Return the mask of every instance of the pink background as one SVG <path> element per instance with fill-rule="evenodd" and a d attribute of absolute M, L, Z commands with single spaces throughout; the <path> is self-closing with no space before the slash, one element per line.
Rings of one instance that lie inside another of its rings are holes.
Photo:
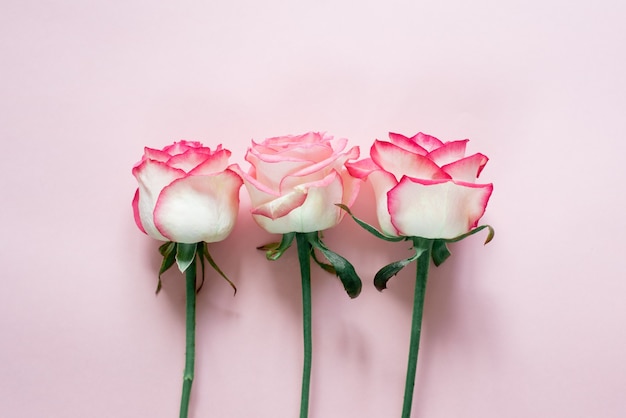
<path fill-rule="evenodd" d="M 242 156 L 251 139 L 317 130 L 348 138 L 366 154 L 372 141 L 391 130 L 411 135 L 421 130 L 446 140 L 470 138 L 469 152 L 483 152 L 491 158 L 481 178 L 495 183 L 495 191 L 483 221 L 496 227 L 496 239 L 484 248 L 484 233 L 453 246 L 453 258 L 430 273 L 413 417 L 626 417 L 626 312 L 625 215 L 624 120 L 626 110 L 625 3 L 621 1 L 510 0 L 442 1 L 144 1 L 109 2 L 4 0 L 0 6 L 0 217 L 2 221 L 0 315 L 0 415 L 4 417 L 175 417 L 178 413 L 184 353 L 184 289 L 182 277 L 173 270 L 164 277 L 164 291 L 155 298 L 159 243 L 140 233 L 133 221 L 130 203 L 137 184 L 129 171 L 147 145 L 158 148 L 184 137 L 231 148 L 234 162 L 245 164 Z M 231 237 L 210 247 L 214 257 L 240 288 L 235 298 L 225 282 L 212 273 L 198 300 L 198 356 L 191 411 L 192 417 L 275 418 L 297 416 L 302 355 L 300 288 L 295 248 L 277 262 L 269 262 L 254 247 L 276 239 L 256 226 L 250 216 L 248 198 L 242 188 L 240 218 Z M 414 265 L 404 270 L 381 295 L 370 284 L 375 271 L 384 264 L 408 256 L 407 245 L 380 242 L 347 219 L 325 235 L 327 245 L 351 260 L 364 280 L 363 295 L 351 301 L 333 276 L 313 270 L 314 357 L 311 403 L 311 418 L 386 418 L 400 415 L 409 334 Z M 372 187 L 366 185 L 355 206 L 356 214 L 374 220 Z"/>

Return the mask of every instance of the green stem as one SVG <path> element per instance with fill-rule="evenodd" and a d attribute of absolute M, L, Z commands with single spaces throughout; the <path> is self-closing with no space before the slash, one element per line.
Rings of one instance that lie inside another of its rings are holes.
<path fill-rule="evenodd" d="M 194 255 L 194 259 L 185 272 L 186 280 L 186 292 L 187 296 L 186 303 L 186 353 L 181 404 L 180 409 L 180 418 L 187 418 L 192 384 L 194 376 L 195 350 L 195 327 L 196 305 L 196 263 Z"/>
<path fill-rule="evenodd" d="M 402 415 L 402 418 L 409 418 L 411 413 L 419 347 L 425 294 L 430 260 L 430 255 L 432 248 L 432 240 L 419 240 L 415 239 L 414 245 L 417 251 L 425 247 L 425 249 L 417 259 L 417 265 L 415 289 L 411 331 L 409 354 Z"/>
<path fill-rule="evenodd" d="M 312 338 L 311 325 L 312 321 L 311 306 L 310 260 L 311 254 L 311 246 L 306 233 L 297 233 L 296 236 L 302 283 L 303 313 L 304 349 L 304 362 L 302 380 L 302 386 L 300 412 L 300 418 L 304 418 L 308 417 L 308 413 L 312 356 Z"/>

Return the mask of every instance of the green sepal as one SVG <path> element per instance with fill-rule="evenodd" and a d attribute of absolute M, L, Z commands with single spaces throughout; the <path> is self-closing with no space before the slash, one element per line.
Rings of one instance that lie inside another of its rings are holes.
<path fill-rule="evenodd" d="M 379 231 L 374 227 L 366 222 L 361 220 L 352 214 L 351 210 L 344 204 L 334 204 L 337 206 L 347 212 L 355 221 L 359 225 L 367 231 L 378 238 L 382 239 L 386 241 L 395 242 L 399 242 L 408 238 L 401 236 L 390 236 L 383 233 Z"/>
<path fill-rule="evenodd" d="M 306 233 L 308 241 L 309 241 L 313 248 L 319 250 L 329 262 L 335 270 L 335 274 L 339 277 L 347 293 L 351 298 L 355 298 L 360 294 L 362 287 L 362 283 L 353 266 L 349 261 L 327 248 L 323 242 L 319 238 L 318 232 L 313 232 L 311 233 Z"/>
<path fill-rule="evenodd" d="M 291 246 L 295 237 L 296 232 L 284 233 L 280 242 L 281 243 L 269 243 L 256 248 L 260 250 L 266 251 L 266 259 L 274 261 L 281 257 L 284 252 Z"/>
<path fill-rule="evenodd" d="M 394 276 L 410 263 L 416 260 L 425 250 L 424 248 L 416 248 L 416 254 L 406 259 L 400 260 L 389 264 L 380 269 L 376 274 L 374 278 L 374 285 L 378 291 L 382 291 L 387 288 L 386 284 L 390 278 Z"/>
<path fill-rule="evenodd" d="M 175 262 L 176 250 L 176 242 L 167 242 L 159 247 L 159 251 L 163 258 L 161 266 L 159 271 L 157 288 L 155 293 L 158 294 L 162 287 L 162 282 L 161 278 L 162 274 L 172 267 Z"/>
<path fill-rule="evenodd" d="M 196 255 L 196 251 L 197 243 L 190 244 L 184 243 L 177 243 L 176 262 L 181 273 L 184 273 L 187 269 L 192 263 Z"/>
<path fill-rule="evenodd" d="M 314 261 L 324 270 L 332 274 L 337 275 L 335 268 L 331 265 L 323 262 L 318 259 L 314 251 L 311 251 L 311 256 Z"/>
<path fill-rule="evenodd" d="M 201 267 L 201 282 L 199 286 L 198 286 L 196 290 L 196 294 L 198 294 L 202 288 L 204 284 L 205 280 L 205 267 L 203 255 L 203 247 L 206 246 L 206 243 L 198 243 L 196 247 L 196 256 L 199 258 Z"/>
<path fill-rule="evenodd" d="M 221 275 L 229 284 L 233 289 L 234 291 L 234 295 L 236 295 L 237 291 L 237 289 L 233 282 L 229 279 L 217 265 L 210 254 L 208 250 L 208 247 L 206 243 L 202 243 L 204 259 L 205 257 L 209 263 L 217 273 Z M 200 257 L 201 259 L 202 261 L 202 257 Z"/>
<path fill-rule="evenodd" d="M 434 239 L 433 242 L 433 246 L 431 255 L 434 263 L 437 267 L 441 265 L 451 254 L 447 246 L 446 241 L 438 239 Z"/>
<path fill-rule="evenodd" d="M 486 228 L 490 231 L 484 243 L 484 245 L 488 244 L 495 236 L 495 232 L 494 228 L 489 225 L 483 225 L 478 227 L 477 227 L 468 232 L 453 238 L 449 239 L 444 239 L 444 241 L 449 242 L 457 242 L 467 237 L 475 234 Z"/>

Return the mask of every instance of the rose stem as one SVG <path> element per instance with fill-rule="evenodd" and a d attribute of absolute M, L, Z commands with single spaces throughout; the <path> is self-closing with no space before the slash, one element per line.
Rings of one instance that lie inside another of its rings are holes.
<path fill-rule="evenodd" d="M 180 418 L 187 418 L 192 384 L 194 376 L 195 350 L 195 325 L 196 303 L 196 263 L 195 258 L 185 272 L 186 278 L 186 292 L 187 296 L 186 305 L 186 353 L 181 404 L 180 411 Z"/>
<path fill-rule="evenodd" d="M 410 343 L 403 407 L 402 418 L 409 418 L 411 413 L 418 355 L 425 294 L 432 246 L 432 241 L 415 239 L 414 244 L 416 251 L 419 251 L 425 247 L 425 249 L 417 259 L 416 276 Z"/>
<path fill-rule="evenodd" d="M 304 352 L 304 360 L 302 380 L 302 386 L 300 412 L 300 418 L 304 418 L 308 417 L 308 413 L 312 356 L 312 338 L 311 325 L 312 321 L 311 306 L 310 260 L 311 246 L 305 233 L 296 233 L 298 256 L 300 265 L 302 284 L 303 312 Z"/>

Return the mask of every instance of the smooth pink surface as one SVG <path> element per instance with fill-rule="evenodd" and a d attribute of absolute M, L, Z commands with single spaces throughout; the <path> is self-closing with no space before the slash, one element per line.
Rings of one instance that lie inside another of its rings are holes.
<path fill-rule="evenodd" d="M 175 417 L 178 413 L 184 354 L 184 293 L 182 276 L 173 270 L 165 275 L 162 294 L 155 296 L 159 243 L 137 230 L 130 205 L 137 184 L 130 171 L 147 145 L 156 149 L 183 138 L 233 150 L 231 161 L 241 163 L 250 140 L 321 129 L 361 147 L 364 156 L 375 138 L 386 138 L 388 130 L 411 136 L 420 130 L 446 140 L 470 138 L 468 153 L 482 152 L 491 159 L 480 178 L 496 186 L 483 221 L 496 227 L 495 241 L 483 248 L 481 233 L 453 246 L 453 258 L 430 273 L 413 416 L 427 418 L 474 417 L 622 417 L 626 415 L 626 310 L 624 116 L 626 112 L 625 3 L 621 1 L 326 1 L 94 2 L 76 1 L 41 2 L 8 0 L 0 5 L 0 196 L 2 288 L 0 294 L 0 416 L 15 418 Z M 300 287 L 295 249 L 276 262 L 268 262 L 255 247 L 276 239 L 254 225 L 243 188 L 240 218 L 230 238 L 210 246 L 214 258 L 238 285 L 237 297 L 219 276 L 211 274 L 198 298 L 198 356 L 191 408 L 192 417 L 291 418 L 297 416 L 302 355 Z M 351 301 L 334 278 L 316 269 L 313 274 L 314 351 L 310 418 L 383 418 L 400 416 L 408 344 L 414 265 L 401 272 L 380 295 L 370 283 L 374 272 L 385 263 L 409 256 L 406 243 L 380 242 L 347 219 L 324 235 L 327 245 L 353 261 L 366 284 L 360 298 Z M 368 221 L 375 221 L 372 186 L 366 185 L 353 209 Z"/>

